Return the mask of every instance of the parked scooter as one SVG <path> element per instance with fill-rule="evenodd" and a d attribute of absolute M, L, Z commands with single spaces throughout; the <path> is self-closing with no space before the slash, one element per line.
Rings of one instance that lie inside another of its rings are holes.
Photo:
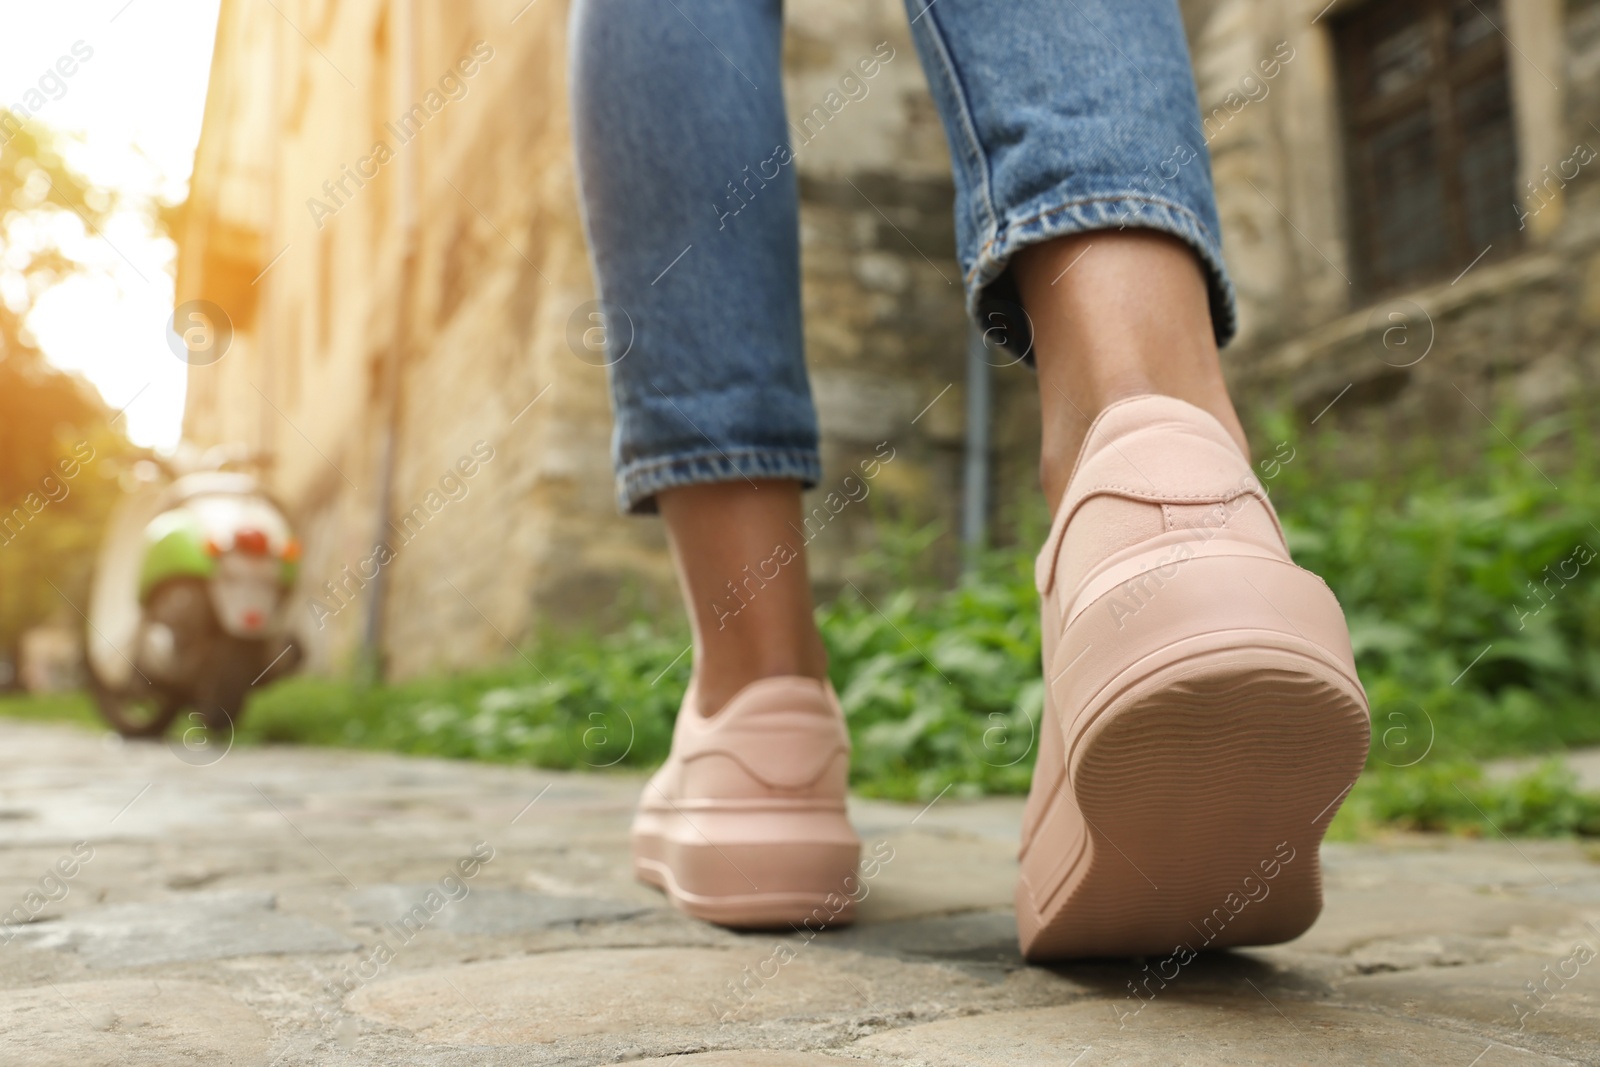
<path fill-rule="evenodd" d="M 113 514 L 98 557 L 87 621 L 86 648 L 91 688 L 102 717 L 124 737 L 159 737 L 185 708 L 199 729 L 231 732 L 251 691 L 297 669 L 301 648 L 287 630 L 282 607 L 296 575 L 299 547 L 281 508 L 266 494 L 254 472 L 260 462 L 241 450 L 218 447 L 207 451 L 181 450 L 175 458 L 138 460 L 129 474 L 130 493 Z"/>

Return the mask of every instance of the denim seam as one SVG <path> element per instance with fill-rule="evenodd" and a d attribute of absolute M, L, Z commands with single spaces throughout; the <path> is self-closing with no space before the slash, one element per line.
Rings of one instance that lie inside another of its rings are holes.
<path fill-rule="evenodd" d="M 996 239 L 999 233 L 998 216 L 992 199 L 992 184 L 987 157 L 977 132 L 965 88 L 945 41 L 944 32 L 933 9 L 934 3 L 929 3 L 923 10 L 922 16 L 928 19 L 930 41 L 935 45 L 941 68 L 940 73 L 947 81 L 960 116 L 960 125 L 968 143 L 967 148 L 980 180 L 981 194 L 980 203 L 986 218 L 985 230 L 991 235 L 985 248 Z"/>
<path fill-rule="evenodd" d="M 1094 203 L 1137 202 L 1168 209 L 1187 217 L 1207 242 L 1214 245 L 1216 240 L 1200 218 L 1187 208 L 1175 202 L 1134 193 L 1124 193 L 1080 198 L 1062 203 L 1023 219 L 1008 223 L 1003 233 L 996 233 L 979 250 L 973 267 L 967 272 L 966 281 L 970 285 L 994 246 L 1007 240 L 1012 231 L 1046 219 L 1052 216 Z"/>
<path fill-rule="evenodd" d="M 771 457 L 782 456 L 815 457 L 817 453 L 805 449 L 783 448 L 741 448 L 726 450 L 714 447 L 709 451 L 680 453 L 654 460 L 632 462 L 624 465 L 623 472 L 631 476 L 651 473 L 659 469 L 683 463 L 718 458 L 727 459 L 731 463 L 734 457 Z"/>
<path fill-rule="evenodd" d="M 746 448 L 723 450 L 714 448 L 710 450 L 678 454 L 658 459 L 625 464 L 616 472 L 616 488 L 620 509 L 625 513 L 636 512 L 661 489 L 675 486 L 729 480 L 715 475 L 714 468 L 724 464 L 740 477 L 749 477 L 736 459 L 760 458 L 769 461 L 750 472 L 759 477 L 796 477 L 808 486 L 814 485 L 821 475 L 820 455 L 814 450 L 789 448 Z M 713 473 L 712 477 L 703 477 L 703 473 Z"/>
<path fill-rule="evenodd" d="M 1208 288 L 1217 299 L 1224 320 L 1215 324 L 1218 344 L 1223 345 L 1234 336 L 1238 329 L 1236 299 L 1215 235 L 1195 213 L 1183 205 L 1169 200 L 1135 193 L 1121 193 L 1072 199 L 1015 222 L 1010 222 L 978 251 L 974 264 L 964 277 L 970 311 L 975 311 L 981 289 L 1004 273 L 997 270 L 994 277 L 980 284 L 979 278 L 987 266 L 997 266 L 1019 249 L 1009 247 L 1020 229 L 1096 204 L 1117 203 L 1137 203 L 1169 213 L 1176 228 L 1175 236 L 1187 237 L 1206 267 Z M 1125 216 L 1121 221 L 1124 227 L 1149 228 L 1150 216 Z M 1045 239 L 1068 232 L 1090 232 L 1112 227 L 1094 223 L 1080 230 L 1041 234 Z M 1003 255 L 994 254 L 997 247 Z"/>

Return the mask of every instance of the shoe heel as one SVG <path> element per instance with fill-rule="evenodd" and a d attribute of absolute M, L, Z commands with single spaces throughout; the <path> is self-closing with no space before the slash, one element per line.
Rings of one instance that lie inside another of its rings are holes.
<path fill-rule="evenodd" d="M 1016 909 L 1023 950 L 1028 959 L 1164 953 L 1289 940 L 1308 928 L 1322 908 L 1318 846 L 1329 822 L 1364 764 L 1371 734 L 1365 696 L 1355 675 L 1342 612 L 1322 581 L 1289 563 L 1253 554 L 1220 552 L 1183 561 L 1142 601 L 1110 608 L 1105 593 L 1076 614 L 1053 657 L 1060 671 L 1047 698 L 1047 726 L 1058 732 L 1041 746 L 1044 783 L 1054 789 L 1022 857 Z M 1056 707 L 1083 707 L 1073 723 L 1060 723 Z"/>
<path fill-rule="evenodd" d="M 805 924 L 814 930 L 851 923 L 858 899 L 864 896 L 857 872 L 861 845 L 842 808 L 772 803 L 752 811 L 679 811 L 641 821 L 632 835 L 635 877 L 662 888 L 681 911 L 706 921 L 735 928 L 784 928 Z"/>

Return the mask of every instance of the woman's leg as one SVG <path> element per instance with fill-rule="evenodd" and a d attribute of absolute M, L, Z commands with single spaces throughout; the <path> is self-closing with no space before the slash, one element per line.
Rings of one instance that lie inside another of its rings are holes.
<path fill-rule="evenodd" d="M 635 872 L 692 915 L 733 926 L 832 925 L 851 919 L 860 844 L 846 813 L 849 743 L 839 703 L 827 683 L 798 530 L 800 489 L 820 477 L 816 422 L 802 358 L 796 185 L 780 85 L 781 0 L 578 0 L 572 15 L 573 116 L 581 189 L 601 300 L 616 424 L 614 443 L 619 497 L 625 510 L 662 512 L 695 636 L 693 680 L 675 723 L 671 754 L 644 789 L 630 834 Z"/>
<path fill-rule="evenodd" d="M 980 0 L 906 0 L 914 36 L 950 140 L 957 187 L 957 236 L 970 307 L 989 326 L 991 307 L 1024 307 L 1033 332 L 1030 358 L 1039 369 L 1044 443 L 1041 473 L 1049 503 L 1057 503 L 1089 423 L 1109 401 L 1142 392 L 1165 393 L 1200 403 L 1244 441 L 1222 383 L 1216 348 L 1235 332 L 1234 297 L 1223 266 L 1208 158 L 1180 14 L 1173 0 L 1017 0 L 998 21 Z"/>
<path fill-rule="evenodd" d="M 794 534 L 801 526 L 800 489 L 796 481 L 764 481 L 751 485 L 733 482 L 686 486 L 660 492 L 660 508 L 670 535 L 679 581 L 694 633 L 696 711 L 712 715 L 749 684 L 763 678 L 797 675 L 825 681 L 827 660 L 815 621 L 803 540 Z"/>
<path fill-rule="evenodd" d="M 1042 482 L 1055 515 L 1037 564 L 1046 691 L 1036 766 L 1023 823 L 1016 910 L 1023 953 L 1031 959 L 1136 954 L 1283 941 L 1304 931 L 1321 909 L 1318 843 L 1365 760 L 1370 725 L 1342 613 L 1322 582 L 1294 566 L 1224 387 L 1216 350 L 1234 331 L 1233 299 L 1222 268 L 1208 162 L 1181 22 L 1175 0 L 1012 0 L 1001 19 L 984 0 L 906 0 L 956 161 L 958 238 L 970 304 L 992 328 L 988 301 L 1006 297 L 1012 342 L 1030 341 L 1042 396 Z"/>
<path fill-rule="evenodd" d="M 711 715 L 748 683 L 778 674 L 826 678 L 821 642 L 815 628 L 802 544 L 795 538 L 801 489 L 820 477 L 816 423 L 803 360 L 796 186 L 780 80 L 782 22 L 780 0 L 579 0 L 572 13 L 572 103 L 582 199 L 602 305 L 615 416 L 614 452 L 620 505 L 629 512 L 660 511 L 666 523 L 695 640 L 693 701 L 700 712 Z M 786 562 L 770 576 L 780 545 Z"/>

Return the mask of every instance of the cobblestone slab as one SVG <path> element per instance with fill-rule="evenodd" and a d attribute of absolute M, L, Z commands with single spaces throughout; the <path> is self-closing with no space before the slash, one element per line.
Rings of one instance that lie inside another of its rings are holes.
<path fill-rule="evenodd" d="M 894 855 L 871 881 L 858 925 L 806 939 L 798 933 L 736 934 L 684 919 L 631 877 L 625 832 L 641 780 L 324 750 L 236 749 L 208 767 L 184 761 L 163 745 L 120 743 L 86 731 L 0 721 L 0 910 L 16 922 L 0 928 L 0 1064 L 500 1065 L 641 1062 L 686 1066 L 821 1067 L 844 1064 L 1251 1064 L 1255 1063 L 1600 1064 L 1600 852 L 1574 844 L 1404 837 L 1324 849 L 1328 909 L 1314 930 L 1289 945 L 1193 958 L 1029 967 L 1018 956 L 1010 908 L 1020 799 L 909 805 L 853 800 L 851 813 L 866 840 L 887 842 Z"/>

